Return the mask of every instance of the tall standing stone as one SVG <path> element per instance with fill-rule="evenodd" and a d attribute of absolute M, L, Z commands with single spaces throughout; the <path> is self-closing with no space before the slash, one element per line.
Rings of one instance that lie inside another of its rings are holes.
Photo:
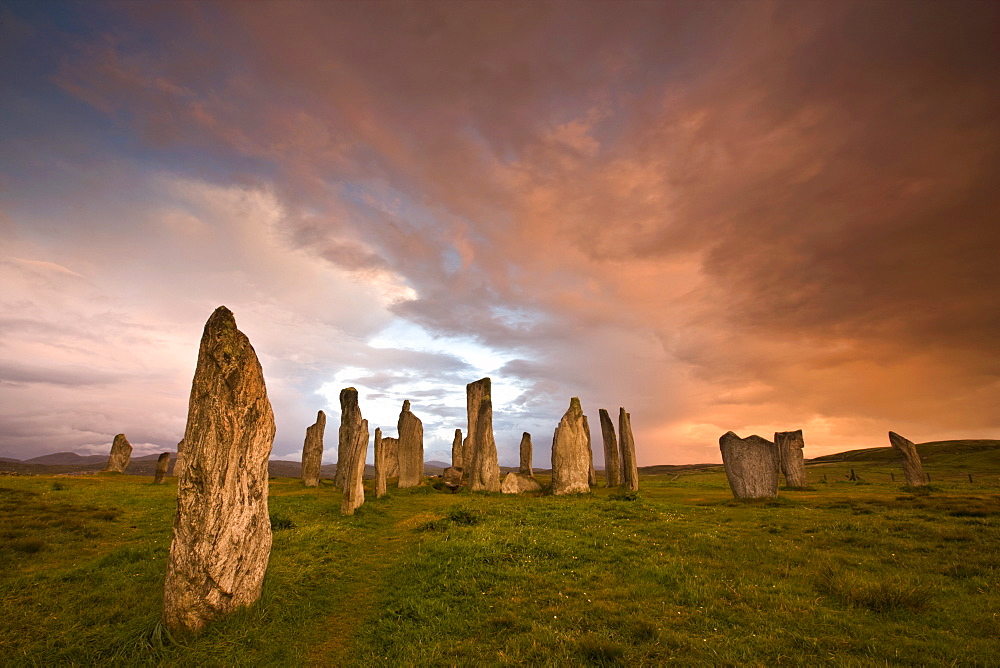
<path fill-rule="evenodd" d="M 399 439 L 394 437 L 382 436 L 382 444 L 385 452 L 386 464 L 386 475 L 387 481 L 391 478 L 399 478 Z"/>
<path fill-rule="evenodd" d="M 743 440 L 731 431 L 720 437 L 720 445 L 725 471 L 730 486 L 735 498 L 772 498 L 777 496 L 780 465 L 778 452 L 775 444 L 757 435 L 751 435 Z"/>
<path fill-rule="evenodd" d="M 583 419 L 583 423 L 587 441 L 588 461 L 588 485 L 592 487 L 597 485 L 597 478 L 593 460 L 592 437 L 589 425 L 588 417 L 584 414 Z"/>
<path fill-rule="evenodd" d="M 165 482 L 170 462 L 170 452 L 165 452 L 158 457 L 154 476 L 154 484 L 161 484 Z"/>
<path fill-rule="evenodd" d="M 398 447 L 399 473 L 398 488 L 404 488 L 413 487 L 419 485 L 423 478 L 424 467 L 423 456 L 423 429 L 421 420 L 411 412 L 409 400 L 405 400 L 398 421 L 399 446 Z"/>
<path fill-rule="evenodd" d="M 356 509 L 364 504 L 365 499 L 363 482 L 369 433 L 368 421 L 363 419 L 360 426 L 354 433 L 354 440 L 348 449 L 341 508 L 341 513 L 345 515 L 353 515 Z"/>
<path fill-rule="evenodd" d="M 382 432 L 380 428 L 376 428 L 374 434 L 374 441 L 375 489 L 376 499 L 380 498 L 387 493 L 387 458 L 386 448 L 383 442 Z"/>
<path fill-rule="evenodd" d="M 802 488 L 808 486 L 803 456 L 804 442 L 802 430 L 785 432 L 774 432 L 774 442 L 778 452 L 781 471 L 785 478 L 787 487 Z"/>
<path fill-rule="evenodd" d="M 105 472 L 124 473 L 130 461 L 130 457 L 132 452 L 132 447 L 124 434 L 119 434 L 114 437 L 107 465 L 103 471 Z"/>
<path fill-rule="evenodd" d="M 177 443 L 177 455 L 173 466 L 172 475 L 179 478 L 183 473 L 185 466 L 185 456 L 184 449 L 185 443 L 183 438 Z"/>
<path fill-rule="evenodd" d="M 276 428 L 259 361 L 247 337 L 237 329 L 232 312 L 220 306 L 206 322 L 192 385 L 184 440 L 187 464 L 178 482 L 177 508 L 165 580 L 163 623 L 172 632 L 197 631 L 211 620 L 258 600 L 269 558 L 272 537 L 268 512 L 268 461 Z"/>
<path fill-rule="evenodd" d="M 552 492 L 556 495 L 590 492 L 587 438 L 585 428 L 585 423 L 580 401 L 577 397 L 573 397 L 567 410 L 554 432 L 551 456 L 552 476 Z"/>
<path fill-rule="evenodd" d="M 599 414 L 604 446 L 605 464 L 605 473 L 608 487 L 618 487 L 622 485 L 622 469 L 614 425 L 607 410 L 600 409 Z"/>
<path fill-rule="evenodd" d="M 338 434 L 338 461 L 333 483 L 340 489 L 344 489 L 344 481 L 348 474 L 351 454 L 356 443 L 363 419 L 358 400 L 358 392 L 354 387 L 342 389 L 339 396 L 341 408 L 341 423 Z"/>
<path fill-rule="evenodd" d="M 464 447 L 462 433 L 461 429 L 456 429 L 453 441 L 452 450 L 452 461 L 451 468 L 464 469 L 463 454 L 463 449 Z"/>
<path fill-rule="evenodd" d="M 492 404 L 490 396 L 486 394 L 479 403 L 479 410 L 475 425 L 475 441 L 471 469 L 469 475 L 469 490 L 474 491 L 499 492 L 501 488 L 500 473 L 497 451 L 492 424 Z"/>
<path fill-rule="evenodd" d="M 474 451 L 476 446 L 477 427 L 481 406 L 485 398 L 491 397 L 491 380 L 488 376 L 466 385 L 467 399 L 467 428 L 465 436 L 463 451 L 463 461 L 467 479 L 468 479 L 475 459 Z"/>
<path fill-rule="evenodd" d="M 520 457 L 519 466 L 519 473 L 532 477 L 534 477 L 532 465 L 533 448 L 530 433 L 523 432 L 519 450 Z"/>
<path fill-rule="evenodd" d="M 301 476 L 305 487 L 317 487 L 319 484 L 324 446 L 324 435 L 326 423 L 326 415 L 321 409 L 317 414 L 316 422 L 307 428 L 303 447 L 301 467 Z"/>
<path fill-rule="evenodd" d="M 922 486 L 926 484 L 922 463 L 918 452 L 914 443 L 894 432 L 889 431 L 889 439 L 892 447 L 900 456 L 902 466 L 906 480 L 908 486 L 913 487 Z"/>
<path fill-rule="evenodd" d="M 639 491 L 639 482 L 634 442 L 629 413 L 625 412 L 624 408 L 620 408 L 618 429 L 619 445 L 621 460 L 623 483 L 623 487 L 630 491 Z"/>

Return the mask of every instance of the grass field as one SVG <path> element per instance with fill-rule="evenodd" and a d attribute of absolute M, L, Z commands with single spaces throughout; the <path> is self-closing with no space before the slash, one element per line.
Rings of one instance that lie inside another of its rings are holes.
<path fill-rule="evenodd" d="M 0 662 L 6 665 L 98 664 L 141 665 L 654 665 L 670 662 L 711 665 L 923 664 L 996 665 L 1000 662 L 1000 449 L 971 451 L 943 444 L 927 460 L 932 490 L 903 490 L 893 462 L 869 458 L 810 465 L 810 490 L 786 491 L 770 502 L 735 502 L 719 471 L 646 476 L 635 500 L 602 488 L 578 498 L 450 493 L 425 486 L 366 503 L 353 518 L 339 516 L 340 497 L 332 487 L 305 490 L 296 479 L 271 480 L 271 512 L 276 531 L 264 593 L 257 605 L 224 619 L 197 637 L 170 638 L 158 624 L 176 487 L 152 485 L 149 478 L 128 476 L 0 477 Z M 846 480 L 852 467 L 860 481 Z"/>

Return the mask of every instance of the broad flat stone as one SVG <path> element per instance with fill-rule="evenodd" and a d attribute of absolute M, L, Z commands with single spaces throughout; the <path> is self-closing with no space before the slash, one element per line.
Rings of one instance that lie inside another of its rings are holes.
<path fill-rule="evenodd" d="M 728 481 L 735 498 L 777 498 L 780 465 L 778 452 L 775 444 L 757 435 L 753 435 L 743 439 L 731 431 L 720 437 L 720 448 Z"/>
<path fill-rule="evenodd" d="M 573 397 L 568 409 L 555 429 L 551 456 L 552 472 L 552 491 L 554 495 L 560 495 L 589 492 L 589 454 L 583 412 L 578 398 Z"/>
<path fill-rule="evenodd" d="M 421 420 L 414 415 L 410 409 L 410 402 L 405 400 L 397 423 L 399 438 L 398 450 L 399 470 L 398 488 L 406 488 L 420 485 L 423 479 L 424 468 L 423 455 L 423 429 Z"/>
<path fill-rule="evenodd" d="M 501 485 L 501 492 L 507 494 L 513 494 L 535 492 L 540 492 L 542 488 L 535 478 L 529 475 L 518 472 L 510 472 L 505 476 Z"/>

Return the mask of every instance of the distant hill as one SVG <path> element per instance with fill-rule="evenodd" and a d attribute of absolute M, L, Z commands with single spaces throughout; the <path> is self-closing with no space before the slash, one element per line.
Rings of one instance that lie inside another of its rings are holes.
<path fill-rule="evenodd" d="M 929 464 L 947 463 L 953 466 L 961 467 L 966 462 L 980 466 L 994 464 L 1000 467 L 1000 440 L 980 439 L 971 439 L 967 440 L 958 440 L 938 441 L 915 444 L 923 462 Z M 808 459 L 806 463 L 856 462 L 893 463 L 899 458 L 889 445 L 885 447 L 860 449 Z"/>

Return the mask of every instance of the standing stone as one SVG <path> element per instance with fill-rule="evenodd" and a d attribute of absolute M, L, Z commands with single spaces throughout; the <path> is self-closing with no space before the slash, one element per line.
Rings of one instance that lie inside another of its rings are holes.
<path fill-rule="evenodd" d="M 743 439 L 731 431 L 720 437 L 720 445 L 724 466 L 731 489 L 735 498 L 770 498 L 777 497 L 780 466 L 778 451 L 775 444 L 755 434 Z"/>
<path fill-rule="evenodd" d="M 158 458 L 154 478 L 154 484 L 161 484 L 165 482 L 170 462 L 170 453 L 166 452 L 161 454 Z"/>
<path fill-rule="evenodd" d="M 341 508 L 341 513 L 345 515 L 353 515 L 356 509 L 364 504 L 365 499 L 363 482 L 369 433 L 368 420 L 362 420 L 359 428 L 354 433 L 354 440 L 347 452 L 347 460 L 345 468 L 345 475 Z"/>
<path fill-rule="evenodd" d="M 567 411 L 562 418 L 554 433 L 551 456 L 552 474 L 552 491 L 554 495 L 585 493 L 590 492 L 589 479 L 588 452 L 584 418 L 579 399 L 573 396 Z"/>
<path fill-rule="evenodd" d="M 593 461 L 592 438 L 588 418 L 585 414 L 583 420 L 587 443 L 588 459 L 589 470 L 588 468 L 588 485 L 592 487 L 597 485 L 597 479 L 596 472 Z"/>
<path fill-rule="evenodd" d="M 630 420 L 630 414 L 626 413 L 624 408 L 620 408 L 618 429 L 619 445 L 621 460 L 623 483 L 623 487 L 630 491 L 639 491 L 639 482 L 634 441 Z"/>
<path fill-rule="evenodd" d="M 481 405 L 485 398 L 491 397 L 491 380 L 488 376 L 466 385 L 467 397 L 467 415 L 468 427 L 466 431 L 463 449 L 463 460 L 466 478 L 469 479 L 475 456 L 474 452 L 476 447 L 477 427 Z"/>
<path fill-rule="evenodd" d="M 362 421 L 362 414 L 359 406 L 357 389 L 350 387 L 342 390 L 339 396 L 341 408 L 341 423 L 338 435 L 338 461 L 334 479 L 334 485 L 340 489 L 344 489 L 344 483 L 349 471 L 351 453 L 356 444 Z"/>
<path fill-rule="evenodd" d="M 319 484 L 324 443 L 323 441 L 326 423 L 326 414 L 320 409 L 315 423 L 307 428 L 303 447 L 301 467 L 301 477 L 306 487 L 317 487 Z"/>
<path fill-rule="evenodd" d="M 604 445 L 605 463 L 605 471 L 608 488 L 622 486 L 622 470 L 615 430 L 613 423 L 606 409 L 600 409 L 599 413 Z"/>
<path fill-rule="evenodd" d="M 453 492 L 462 486 L 463 476 L 463 470 L 456 467 L 447 467 L 442 473 L 442 479 L 445 485 Z"/>
<path fill-rule="evenodd" d="M 463 449 L 464 447 L 461 429 L 456 429 L 455 432 L 452 449 L 452 468 L 464 469 L 463 456 Z"/>
<path fill-rule="evenodd" d="M 374 443 L 375 489 L 376 499 L 380 498 L 387 493 L 386 471 L 387 467 L 387 458 L 386 448 L 383 442 L 382 432 L 380 428 L 376 428 L 374 434 Z"/>
<path fill-rule="evenodd" d="M 110 453 L 109 460 L 103 472 L 124 473 L 129 463 L 132 450 L 131 446 L 124 434 L 118 434 L 114 438 Z"/>
<path fill-rule="evenodd" d="M 787 486 L 795 488 L 804 488 L 808 485 L 805 469 L 803 454 L 804 442 L 802 430 L 786 432 L 775 432 L 774 437 L 774 442 L 777 447 L 781 471 L 785 478 Z"/>
<path fill-rule="evenodd" d="M 185 444 L 183 438 L 177 443 L 177 455 L 175 459 L 172 471 L 172 475 L 179 478 L 183 473 L 185 466 L 184 446 Z"/>
<path fill-rule="evenodd" d="M 890 430 L 889 435 L 891 446 L 901 457 L 901 462 L 906 479 L 907 486 L 916 487 L 926 485 L 926 481 L 922 466 L 921 459 L 914 443 Z"/>
<path fill-rule="evenodd" d="M 259 361 L 247 337 L 237 329 L 232 312 L 220 306 L 206 322 L 192 385 L 184 440 L 187 464 L 178 482 L 177 508 L 165 580 L 163 623 L 171 632 L 194 632 L 210 621 L 259 598 L 268 561 L 272 538 L 268 510 L 268 462 L 275 432 L 273 415 Z"/>
<path fill-rule="evenodd" d="M 532 463 L 533 448 L 530 434 L 527 432 L 523 432 L 520 444 L 520 452 L 519 473 L 530 477 L 534 477 Z"/>
<path fill-rule="evenodd" d="M 479 405 L 479 411 L 475 424 L 475 444 L 473 448 L 473 456 L 469 478 L 469 490 L 474 491 L 499 492 L 501 488 L 498 456 L 492 424 L 492 402 L 488 394 L 481 398 Z"/>
<path fill-rule="evenodd" d="M 392 437 L 382 436 L 382 444 L 385 451 L 386 465 L 386 476 L 387 480 L 393 478 L 399 478 L 399 439 Z"/>
<path fill-rule="evenodd" d="M 424 470 L 423 451 L 423 429 L 421 420 L 411 412 L 409 400 L 405 400 L 398 421 L 399 442 L 398 447 L 399 473 L 398 488 L 405 488 L 417 486 L 422 482 Z"/>
<path fill-rule="evenodd" d="M 542 490 L 541 486 L 534 477 L 520 472 L 510 472 L 505 477 L 501 485 L 501 492 L 505 494 L 513 494 L 529 492 L 538 492 Z"/>

